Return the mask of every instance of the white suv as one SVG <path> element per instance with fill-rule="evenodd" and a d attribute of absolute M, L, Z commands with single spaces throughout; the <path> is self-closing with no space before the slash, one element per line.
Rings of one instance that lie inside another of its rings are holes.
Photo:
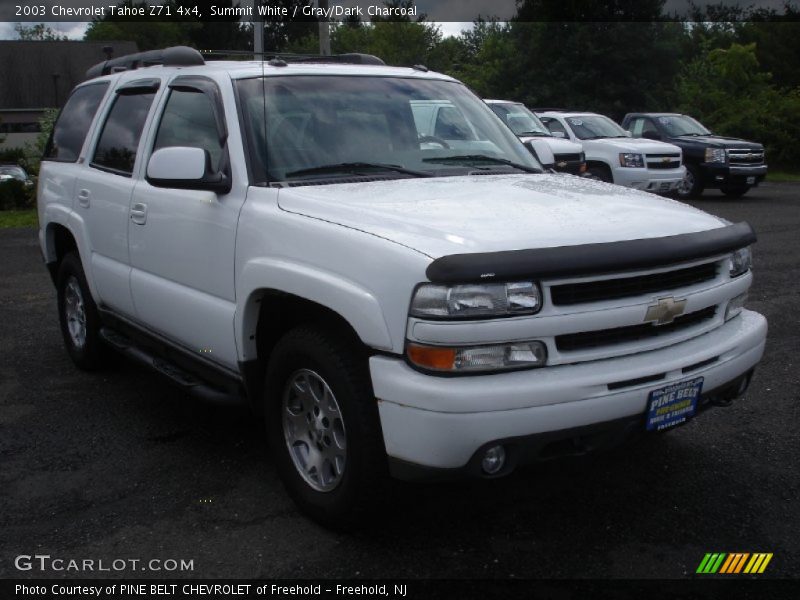
<path fill-rule="evenodd" d="M 278 470 L 292 497 L 312 517 L 337 528 L 356 523 L 363 510 L 382 506 L 377 497 L 386 474 L 409 478 L 463 475 L 497 478 L 525 463 L 615 443 L 630 435 L 668 429 L 743 393 L 763 352 L 767 327 L 764 317 L 743 307 L 751 280 L 749 247 L 756 239 L 747 223 L 733 224 L 685 205 L 603 183 L 544 173 L 530 153 L 478 97 L 453 78 L 419 69 L 387 67 L 364 55 L 323 59 L 318 62 L 206 62 L 194 50 L 179 48 L 115 59 L 90 70 L 90 79 L 73 90 L 56 124 L 41 169 L 38 192 L 41 249 L 57 289 L 58 312 L 66 350 L 78 367 L 89 370 L 104 366 L 112 348 L 155 369 L 192 394 L 217 402 L 247 401 L 265 422 Z M 479 138 L 453 151 L 417 129 L 411 104 L 422 99 L 453 104 Z"/>
<path fill-rule="evenodd" d="M 658 141 L 638 138 L 631 138 L 631 134 L 607 117 L 593 113 L 546 111 L 536 113 L 554 135 L 582 143 L 589 173 L 601 180 L 641 190 L 663 194 L 674 192 L 683 180 L 685 172 L 681 149 L 674 145 Z"/>
<path fill-rule="evenodd" d="M 578 175 L 584 174 L 586 170 L 585 156 L 581 144 L 555 136 L 548 130 L 537 116 L 521 103 L 501 100 L 484 99 L 488 105 L 534 154 L 537 159 L 546 167 L 562 172 Z"/>

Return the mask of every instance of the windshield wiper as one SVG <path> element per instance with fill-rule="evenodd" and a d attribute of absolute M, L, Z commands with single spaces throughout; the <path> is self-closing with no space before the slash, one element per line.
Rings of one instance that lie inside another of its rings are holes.
<path fill-rule="evenodd" d="M 285 174 L 286 178 L 307 175 L 343 172 L 357 175 L 359 170 L 370 169 L 388 170 L 418 177 L 432 177 L 432 173 L 410 169 L 398 165 L 379 163 L 357 162 L 346 162 L 334 164 L 323 165 L 292 171 Z"/>
<path fill-rule="evenodd" d="M 457 162 L 470 161 L 474 162 L 481 161 L 498 163 L 531 173 L 542 173 L 543 171 L 539 169 L 527 166 L 502 158 L 479 154 L 472 154 L 470 155 L 460 155 L 430 158 L 426 158 L 422 159 L 423 162 L 438 163 Z"/>
<path fill-rule="evenodd" d="M 521 136 L 533 136 L 552 137 L 552 134 L 547 133 L 538 131 L 528 131 L 526 132 L 522 132 L 516 135 Z"/>

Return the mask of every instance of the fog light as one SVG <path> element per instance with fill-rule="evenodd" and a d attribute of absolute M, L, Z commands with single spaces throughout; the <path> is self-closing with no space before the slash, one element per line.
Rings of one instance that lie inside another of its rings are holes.
<path fill-rule="evenodd" d="M 485 473 L 490 475 L 498 473 L 504 466 L 506 458 L 506 453 L 503 446 L 498 445 L 491 447 L 486 451 L 482 460 L 482 468 Z"/>
<path fill-rule="evenodd" d="M 731 299 L 728 303 L 725 314 L 725 321 L 729 320 L 741 313 L 748 298 L 748 293 L 746 292 Z"/>

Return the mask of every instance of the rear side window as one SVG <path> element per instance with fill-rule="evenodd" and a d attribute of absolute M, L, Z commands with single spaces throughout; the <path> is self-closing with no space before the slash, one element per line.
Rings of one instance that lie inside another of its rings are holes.
<path fill-rule="evenodd" d="M 108 87 L 107 81 L 80 87 L 73 91 L 58 118 L 44 153 L 43 160 L 50 160 L 66 162 L 75 162 L 79 157 L 81 149 L 91 124 Z"/>
<path fill-rule="evenodd" d="M 216 171 L 220 165 L 220 159 L 223 153 L 223 147 L 217 127 L 213 107 L 210 99 L 205 93 L 179 90 L 175 89 L 171 91 L 168 101 L 162 116 L 155 144 L 154 151 L 166 147 L 181 146 L 201 148 L 207 150 L 210 156 L 212 169 Z"/>
<path fill-rule="evenodd" d="M 137 150 L 145 122 L 155 95 L 155 91 L 146 93 L 118 94 L 113 106 L 105 122 L 91 162 L 92 166 L 103 168 L 122 175 L 130 175 L 133 171 Z"/>

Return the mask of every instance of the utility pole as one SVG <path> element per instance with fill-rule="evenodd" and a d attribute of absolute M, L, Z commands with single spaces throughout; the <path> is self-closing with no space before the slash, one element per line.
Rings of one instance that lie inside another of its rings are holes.
<path fill-rule="evenodd" d="M 253 26 L 253 42 L 254 60 L 263 60 L 264 44 L 264 21 L 258 10 L 263 0 L 253 0 L 254 17 Z"/>
<path fill-rule="evenodd" d="M 331 53 L 330 40 L 330 25 L 327 19 L 324 15 L 319 22 L 319 40 L 320 54 L 324 56 L 329 56 Z M 318 6 L 323 14 L 328 9 L 329 5 L 328 0 L 318 0 Z"/>

